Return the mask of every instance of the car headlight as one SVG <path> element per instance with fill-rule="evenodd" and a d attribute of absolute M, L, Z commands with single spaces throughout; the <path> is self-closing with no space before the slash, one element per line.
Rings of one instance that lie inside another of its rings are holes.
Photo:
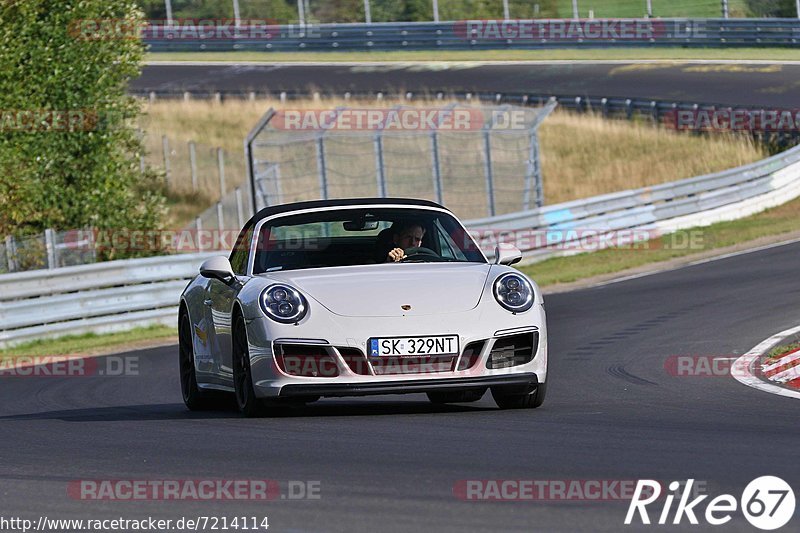
<path fill-rule="evenodd" d="M 531 308 L 534 302 L 534 291 L 532 286 L 523 276 L 513 273 L 507 273 L 499 277 L 494 284 L 494 295 L 499 304 L 511 312 L 524 312 Z"/>
<path fill-rule="evenodd" d="M 278 322 L 285 323 L 293 323 L 302 319 L 306 314 L 308 310 L 308 305 L 306 299 L 295 289 L 286 285 L 277 284 L 267 287 L 262 293 L 260 299 L 261 308 L 268 317 Z"/>

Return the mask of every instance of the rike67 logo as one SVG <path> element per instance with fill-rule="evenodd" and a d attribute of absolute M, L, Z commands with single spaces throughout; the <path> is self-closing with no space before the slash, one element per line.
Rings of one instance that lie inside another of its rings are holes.
<path fill-rule="evenodd" d="M 700 495 L 690 500 L 694 479 L 690 479 L 684 484 L 677 481 L 671 482 L 668 486 L 670 493 L 666 494 L 659 514 L 652 519 L 659 525 L 669 524 L 680 525 L 684 517 L 692 525 L 699 525 L 698 514 L 708 524 L 716 526 L 728 523 L 739 507 L 750 525 L 762 530 L 775 530 L 787 524 L 794 514 L 795 508 L 795 496 L 791 486 L 782 479 L 774 476 L 762 476 L 750 482 L 745 488 L 739 500 L 729 494 L 722 494 L 705 503 L 705 511 L 701 513 L 702 505 L 709 495 Z M 660 482 L 653 480 L 638 480 L 624 523 L 628 526 L 637 521 L 646 525 L 652 524 L 648 508 L 662 497 L 662 488 Z M 673 503 L 677 498 L 678 502 L 673 511 Z M 656 512 L 661 502 L 653 506 Z"/>

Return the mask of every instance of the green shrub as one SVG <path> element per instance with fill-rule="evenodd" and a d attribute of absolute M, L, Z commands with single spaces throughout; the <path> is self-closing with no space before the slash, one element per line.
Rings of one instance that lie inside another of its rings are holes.
<path fill-rule="evenodd" d="M 141 21 L 142 13 L 134 2 L 109 0 L 6 0 L 0 4 L 0 188 L 0 235 L 38 233 L 49 227 L 59 230 L 92 227 L 103 229 L 131 228 L 140 229 L 157 228 L 163 215 L 164 199 L 153 182 L 159 178 L 148 170 L 142 172 L 139 165 L 142 145 L 133 124 L 140 111 L 137 102 L 126 94 L 128 80 L 138 75 L 145 48 L 135 32 L 113 36 L 107 30 L 92 34 L 90 21 L 125 21 L 132 28 Z"/>

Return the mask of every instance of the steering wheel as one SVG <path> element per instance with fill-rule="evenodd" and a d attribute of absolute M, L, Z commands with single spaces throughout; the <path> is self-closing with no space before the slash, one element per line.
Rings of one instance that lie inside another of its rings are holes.
<path fill-rule="evenodd" d="M 443 261 L 442 257 L 431 249 L 423 247 L 412 247 L 404 250 L 405 256 L 400 262 L 412 262 L 435 261 Z"/>

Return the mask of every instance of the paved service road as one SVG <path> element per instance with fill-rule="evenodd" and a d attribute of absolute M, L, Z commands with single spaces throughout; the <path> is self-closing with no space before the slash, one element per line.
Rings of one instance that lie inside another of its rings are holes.
<path fill-rule="evenodd" d="M 138 352 L 139 377 L 0 378 L 0 455 L 0 516 L 171 518 L 190 515 L 269 516 L 271 531 L 620 531 L 628 504 L 617 502 L 479 502 L 458 500 L 453 493 L 454 483 L 469 479 L 603 480 L 703 480 L 711 496 L 729 492 L 738 498 L 748 481 L 766 474 L 778 475 L 800 490 L 797 444 L 800 436 L 800 403 L 743 386 L 729 377 L 675 377 L 664 370 L 668 356 L 682 354 L 736 357 L 774 333 L 800 323 L 800 244 L 793 244 L 586 290 L 547 297 L 552 367 L 547 401 L 540 410 L 498 411 L 488 395 L 477 404 L 435 407 L 420 395 L 322 401 L 279 417 L 247 420 L 226 409 L 204 414 L 189 413 L 180 402 L 175 346 Z M 70 480 L 87 479 L 274 479 L 284 488 L 289 480 L 320 481 L 321 499 L 304 501 L 240 502 L 114 502 L 78 501 L 66 495 Z M 753 531 L 739 512 L 725 530 Z"/>
<path fill-rule="evenodd" d="M 141 77 L 130 84 L 135 91 L 213 92 L 284 91 L 322 90 L 342 94 L 346 92 L 411 91 L 416 93 L 428 91 L 549 94 L 606 97 L 631 97 L 733 105 L 767 106 L 794 109 L 800 99 L 800 64 L 671 64 L 667 63 L 615 64 L 589 62 L 488 65 L 443 62 L 424 64 L 393 63 L 380 65 L 251 65 L 217 64 L 195 65 L 178 64 L 145 66 Z"/>

